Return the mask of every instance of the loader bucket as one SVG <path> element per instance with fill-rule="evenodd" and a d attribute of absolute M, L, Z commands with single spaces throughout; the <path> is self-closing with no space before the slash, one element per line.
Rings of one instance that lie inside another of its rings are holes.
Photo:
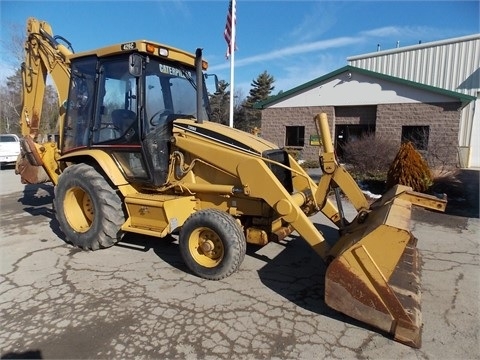
<path fill-rule="evenodd" d="M 410 232 L 411 202 L 392 195 L 391 199 L 383 199 L 381 204 L 372 210 L 362 223 L 355 222 L 346 228 L 331 252 L 333 259 L 326 270 L 325 289 L 325 301 L 328 306 L 347 315 L 393 335 L 395 340 L 415 348 L 421 347 L 421 329 L 422 323 L 420 305 L 420 261 L 415 239 Z"/>
<path fill-rule="evenodd" d="M 334 150 L 326 113 L 317 114 L 314 119 L 318 134 L 322 141 L 323 153 L 320 148 L 319 158 L 323 174 L 315 191 L 315 199 L 321 206 L 321 210 L 340 230 L 340 237 L 336 244 L 328 251 L 317 251 L 328 263 L 325 282 L 325 301 L 328 306 L 347 315 L 393 335 L 395 340 L 415 348 L 421 347 L 421 331 L 422 323 L 420 307 L 420 260 L 416 245 L 416 240 L 410 232 L 411 209 L 414 205 L 438 211 L 445 211 L 447 201 L 434 196 L 416 192 L 410 187 L 397 184 L 371 206 L 353 178 L 339 163 Z M 339 189 L 341 189 L 346 197 L 357 211 L 357 217 L 349 224 L 344 218 Z M 337 199 L 338 211 L 332 210 L 332 206 L 323 200 L 333 188 Z M 315 245 L 314 241 L 310 240 L 311 244 Z"/>

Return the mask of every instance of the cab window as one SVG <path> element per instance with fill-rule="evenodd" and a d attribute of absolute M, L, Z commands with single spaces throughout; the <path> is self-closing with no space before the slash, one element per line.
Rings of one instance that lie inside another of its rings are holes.
<path fill-rule="evenodd" d="M 89 141 L 89 125 L 92 119 L 93 113 L 94 95 L 94 91 L 96 68 L 96 58 L 92 57 L 78 60 L 71 65 L 71 78 L 69 92 L 66 109 L 66 118 L 64 127 L 64 150 L 68 151 L 70 149 L 83 146 L 87 146 Z"/>
<path fill-rule="evenodd" d="M 100 79 L 98 87 L 97 104 L 98 104 L 93 131 L 93 143 L 96 144 L 108 142 L 110 143 L 120 141 L 123 143 L 138 141 L 137 133 L 138 127 L 136 122 L 137 116 L 137 97 L 136 78 L 129 74 L 128 67 L 128 62 L 123 59 L 116 61 L 111 61 L 101 64 L 100 69 Z"/>

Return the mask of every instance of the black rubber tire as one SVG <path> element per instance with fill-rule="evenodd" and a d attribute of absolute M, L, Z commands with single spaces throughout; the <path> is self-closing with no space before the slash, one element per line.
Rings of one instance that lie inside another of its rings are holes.
<path fill-rule="evenodd" d="M 187 267 L 195 274 L 200 277 L 211 280 L 219 280 L 229 276 L 238 270 L 244 259 L 246 252 L 246 238 L 240 225 L 229 213 L 214 209 L 205 209 L 194 213 L 187 219 L 180 230 L 179 239 L 179 246 L 181 255 Z M 221 255 L 217 257 L 206 255 L 200 247 L 199 243 L 206 239 L 210 239 L 214 238 L 215 247 Z"/>
<path fill-rule="evenodd" d="M 86 164 L 77 164 L 67 167 L 60 176 L 55 189 L 54 205 L 60 228 L 66 236 L 66 240 L 76 246 L 86 250 L 95 250 L 112 246 L 122 238 L 124 233 L 120 229 L 125 221 L 125 215 L 120 197 L 107 181 L 94 167 Z"/>

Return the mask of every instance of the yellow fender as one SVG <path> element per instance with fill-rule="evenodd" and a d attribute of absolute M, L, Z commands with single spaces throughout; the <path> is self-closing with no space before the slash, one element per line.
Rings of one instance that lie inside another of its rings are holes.
<path fill-rule="evenodd" d="M 77 163 L 75 162 L 85 162 L 83 158 L 88 157 L 98 164 L 112 184 L 118 187 L 121 192 L 125 196 L 135 191 L 123 174 L 114 160 L 109 154 L 101 150 L 91 149 L 87 149 L 83 150 L 77 151 L 74 153 L 61 156 L 58 161 Z M 82 160 L 78 161 L 76 160 L 82 157 Z"/>

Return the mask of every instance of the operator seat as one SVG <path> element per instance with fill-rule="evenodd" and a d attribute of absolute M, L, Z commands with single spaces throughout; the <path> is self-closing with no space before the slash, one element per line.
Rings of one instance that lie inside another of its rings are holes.
<path fill-rule="evenodd" d="M 122 109 L 115 109 L 117 110 L 113 110 L 111 114 L 112 120 L 113 125 L 120 131 L 122 136 L 128 129 L 129 129 L 136 119 L 136 113 L 130 110 Z"/>
<path fill-rule="evenodd" d="M 155 126 L 153 130 L 148 133 L 143 141 L 149 155 L 146 159 L 147 166 L 150 170 L 152 185 L 159 186 L 165 184 L 168 178 L 171 138 L 173 134 L 173 122 L 178 116 L 178 114 L 171 114 L 164 118 L 162 122 Z"/>

